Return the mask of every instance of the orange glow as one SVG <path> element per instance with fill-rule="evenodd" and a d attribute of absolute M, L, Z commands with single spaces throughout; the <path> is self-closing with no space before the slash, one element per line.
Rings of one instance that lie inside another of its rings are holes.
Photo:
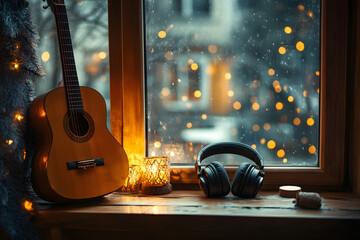
<path fill-rule="evenodd" d="M 40 115 L 41 117 L 45 117 L 46 116 L 46 112 L 43 110 L 41 110 Z"/>
<path fill-rule="evenodd" d="M 306 9 L 305 8 L 303 5 L 298 5 L 298 10 L 302 11 Z"/>
<path fill-rule="evenodd" d="M 194 71 L 196 71 L 198 68 L 198 64 L 196 63 L 192 63 L 191 65 L 191 69 Z"/>
<path fill-rule="evenodd" d="M 298 126 L 301 122 L 300 118 L 296 117 L 293 121 L 294 125 Z"/>
<path fill-rule="evenodd" d="M 269 123 L 265 123 L 263 126 L 264 130 L 266 131 L 270 130 L 271 126 Z"/>
<path fill-rule="evenodd" d="M 233 107 L 236 111 L 237 110 L 241 109 L 241 103 L 239 101 L 235 101 L 237 102 L 234 102 Z"/>
<path fill-rule="evenodd" d="M 256 102 L 252 104 L 252 109 L 255 111 L 259 110 L 260 106 L 257 102 Z"/>
<path fill-rule="evenodd" d="M 301 140 L 301 141 L 303 144 L 307 144 L 308 143 L 308 139 L 305 137 L 304 136 Z"/>
<path fill-rule="evenodd" d="M 268 71 L 268 74 L 271 76 L 273 76 L 275 73 L 274 69 L 270 68 Z"/>
<path fill-rule="evenodd" d="M 269 141 L 268 141 L 267 146 L 269 149 L 273 149 L 277 146 L 276 145 L 275 141 L 271 140 Z"/>
<path fill-rule="evenodd" d="M 252 127 L 252 130 L 255 132 L 259 131 L 260 127 L 258 124 L 254 124 Z"/>
<path fill-rule="evenodd" d="M 202 114 L 201 118 L 204 120 L 208 119 L 207 118 L 207 115 L 206 114 Z"/>
<path fill-rule="evenodd" d="M 159 141 L 155 141 L 154 144 L 155 148 L 160 148 L 161 146 L 161 142 Z"/>
<path fill-rule="evenodd" d="M 274 88 L 277 86 L 281 85 L 280 84 L 278 80 L 274 80 L 272 84 Z"/>
<path fill-rule="evenodd" d="M 300 41 L 298 43 L 297 41 L 296 47 L 298 51 L 303 51 L 305 47 L 304 43 Z"/>
<path fill-rule="evenodd" d="M 313 145 L 311 145 L 308 150 L 310 154 L 314 154 L 316 151 L 316 147 Z"/>
<path fill-rule="evenodd" d="M 307 97 L 308 93 L 307 94 L 307 90 L 304 90 L 303 92 L 303 96 L 306 97 Z"/>
<path fill-rule="evenodd" d="M 281 86 L 279 85 L 277 85 L 274 89 L 276 93 L 280 93 L 282 90 Z"/>
<path fill-rule="evenodd" d="M 308 16 L 311 18 L 313 18 L 313 12 L 312 11 L 308 11 Z"/>
<path fill-rule="evenodd" d="M 192 127 L 192 123 L 190 122 L 189 122 L 186 124 L 187 128 L 191 128 Z"/>
<path fill-rule="evenodd" d="M 27 150 L 23 149 L 23 160 L 26 160 L 26 151 Z"/>
<path fill-rule="evenodd" d="M 231 79 L 231 74 L 230 73 L 226 73 L 225 76 L 226 79 L 229 80 Z"/>
<path fill-rule="evenodd" d="M 289 96 L 288 99 L 289 102 L 293 102 L 294 100 L 293 96 Z"/>
<path fill-rule="evenodd" d="M 283 55 L 284 54 L 286 53 L 286 48 L 282 46 L 278 49 L 278 52 Z"/>
<path fill-rule="evenodd" d="M 285 157 L 283 160 L 283 163 L 287 163 L 287 159 Z"/>
<path fill-rule="evenodd" d="M 319 73 L 321 72 L 317 71 L 314 73 L 318 76 L 321 74 Z"/>
<path fill-rule="evenodd" d="M 17 62 L 12 62 L 10 68 L 12 70 L 19 70 L 19 63 Z"/>
<path fill-rule="evenodd" d="M 230 90 L 229 90 L 227 94 L 229 98 L 230 97 L 233 97 L 234 95 L 234 91 Z"/>
<path fill-rule="evenodd" d="M 196 90 L 194 93 L 194 96 L 197 98 L 201 97 L 201 91 L 200 90 Z"/>
<path fill-rule="evenodd" d="M 167 34 L 166 33 L 165 31 L 159 31 L 158 35 L 160 39 L 161 38 L 165 38 Z"/>
<path fill-rule="evenodd" d="M 208 46 L 208 49 L 210 53 L 216 53 L 217 51 L 217 46 L 212 44 Z"/>
<path fill-rule="evenodd" d="M 20 122 L 24 117 L 22 115 L 18 113 L 15 114 L 15 119 Z"/>
<path fill-rule="evenodd" d="M 260 142 L 262 145 L 265 144 L 266 140 L 265 138 L 261 138 L 260 141 Z"/>
<path fill-rule="evenodd" d="M 256 149 L 256 145 L 254 144 L 252 144 L 252 148 L 255 149 Z"/>
<path fill-rule="evenodd" d="M 298 113 L 300 113 L 301 109 L 300 111 L 300 108 L 297 108 L 296 111 Z"/>
<path fill-rule="evenodd" d="M 290 34 L 292 31 L 291 27 L 288 26 L 284 28 L 285 33 Z"/>
<path fill-rule="evenodd" d="M 282 149 L 281 149 L 277 151 L 277 156 L 280 158 L 285 156 L 285 151 Z"/>
<path fill-rule="evenodd" d="M 8 145 L 12 145 L 13 144 L 13 140 L 6 140 L 6 142 Z"/>
<path fill-rule="evenodd" d="M 307 124 L 310 126 L 314 125 L 314 119 L 312 118 L 308 118 L 307 120 Z"/>
<path fill-rule="evenodd" d="M 171 93 L 169 88 L 165 87 L 161 90 L 161 94 L 165 97 L 169 96 L 170 94 Z"/>
<path fill-rule="evenodd" d="M 283 103 L 279 102 L 277 102 L 276 105 L 276 109 L 278 110 L 282 110 L 283 106 Z"/>
<path fill-rule="evenodd" d="M 182 95 L 181 100 L 185 102 L 186 100 L 187 102 L 188 98 L 187 96 L 183 96 Z"/>
<path fill-rule="evenodd" d="M 24 208 L 28 211 L 30 211 L 34 210 L 33 207 L 33 203 L 31 201 L 25 200 L 23 203 Z"/>
<path fill-rule="evenodd" d="M 43 62 L 47 62 L 50 58 L 50 53 L 47 51 L 46 51 L 42 53 L 41 58 Z"/>

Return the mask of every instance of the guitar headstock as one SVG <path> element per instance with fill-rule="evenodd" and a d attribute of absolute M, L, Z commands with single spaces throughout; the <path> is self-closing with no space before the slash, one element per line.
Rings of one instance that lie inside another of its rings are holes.
<path fill-rule="evenodd" d="M 46 9 L 50 7 L 53 13 L 54 11 L 54 6 L 57 4 L 64 4 L 64 0 L 43 0 L 43 2 L 47 2 L 47 5 L 43 6 L 44 9 Z"/>

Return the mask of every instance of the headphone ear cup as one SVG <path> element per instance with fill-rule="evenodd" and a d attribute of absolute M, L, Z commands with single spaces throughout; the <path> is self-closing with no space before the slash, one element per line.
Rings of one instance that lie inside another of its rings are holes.
<path fill-rule="evenodd" d="M 200 179 L 200 185 L 204 185 L 202 188 L 204 192 L 207 197 L 221 197 L 227 195 L 230 191 L 230 181 L 226 172 L 224 168 L 220 162 L 214 161 L 208 165 L 203 169 L 203 173 Z M 207 195 L 206 192 L 205 187 L 207 190 Z"/>
<path fill-rule="evenodd" d="M 242 163 L 238 169 L 234 177 L 231 189 L 232 194 L 236 196 L 241 197 L 241 194 L 242 190 L 245 180 L 246 174 L 251 166 L 250 164 L 246 163 Z"/>
<path fill-rule="evenodd" d="M 232 188 L 231 190 L 233 195 L 240 197 L 250 198 L 254 198 L 257 194 L 262 184 L 263 178 L 260 173 L 260 171 L 253 166 L 247 163 L 242 163 L 236 173 L 233 181 Z"/>

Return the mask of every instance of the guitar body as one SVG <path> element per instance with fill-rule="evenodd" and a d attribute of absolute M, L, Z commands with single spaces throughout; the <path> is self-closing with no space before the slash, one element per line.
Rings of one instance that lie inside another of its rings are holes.
<path fill-rule="evenodd" d="M 87 199 L 102 196 L 115 191 L 124 184 L 128 174 L 128 160 L 125 152 L 122 147 L 110 133 L 106 125 L 106 106 L 103 97 L 96 91 L 87 87 L 80 87 L 81 95 L 83 99 L 83 117 L 70 117 L 67 106 L 65 88 L 60 87 L 38 97 L 32 102 L 29 111 L 31 125 L 37 138 L 37 149 L 33 158 L 31 179 L 34 190 L 44 200 L 56 202 L 64 202 L 74 200 Z M 76 121 L 80 122 L 81 128 L 77 126 Z"/>

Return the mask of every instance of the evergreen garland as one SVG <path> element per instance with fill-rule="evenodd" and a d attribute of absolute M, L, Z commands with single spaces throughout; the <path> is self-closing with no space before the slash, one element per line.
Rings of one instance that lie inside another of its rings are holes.
<path fill-rule="evenodd" d="M 30 222 L 31 214 L 34 210 L 31 193 L 28 189 L 29 185 L 30 163 L 33 151 L 33 138 L 29 130 L 27 112 L 34 94 L 34 81 L 38 80 L 42 77 L 42 72 L 36 52 L 35 48 L 38 40 L 38 34 L 29 14 L 28 2 L 24 0 L 1 0 L 0 3 L 0 233 L 3 232 L 11 239 L 37 239 L 37 235 L 32 227 Z"/>

